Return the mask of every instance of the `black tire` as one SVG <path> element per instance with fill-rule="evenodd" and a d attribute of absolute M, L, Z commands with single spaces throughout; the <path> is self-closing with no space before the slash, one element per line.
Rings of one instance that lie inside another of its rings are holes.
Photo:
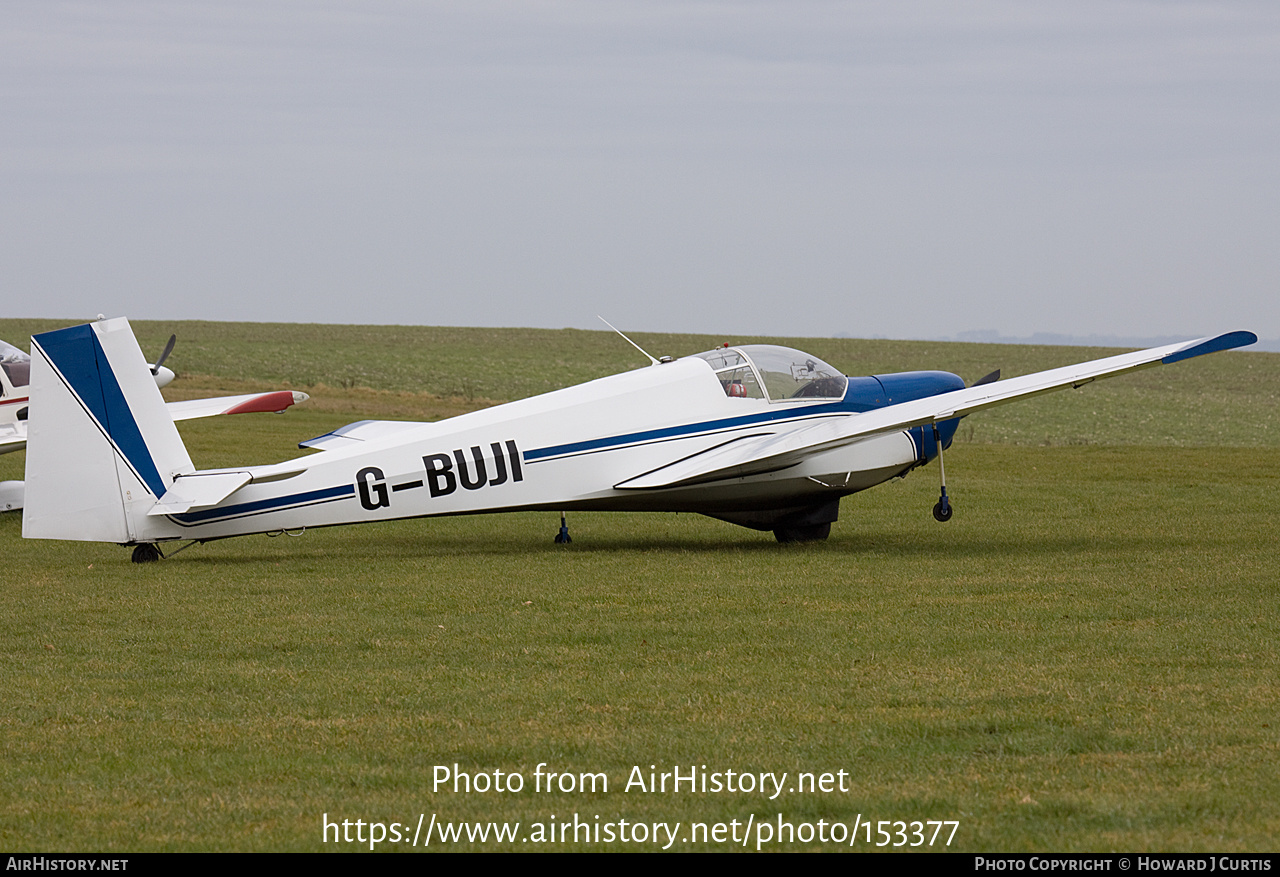
<path fill-rule="evenodd" d="M 948 503 L 945 507 L 940 500 L 933 508 L 933 515 L 938 522 L 946 522 L 951 519 L 953 512 L 953 507 Z"/>
<path fill-rule="evenodd" d="M 812 542 L 825 540 L 830 536 L 831 522 L 826 523 L 778 528 L 773 531 L 778 543 L 791 543 Z"/>
<path fill-rule="evenodd" d="M 159 561 L 162 557 L 158 546 L 153 543 L 143 543 L 135 546 L 132 555 L 132 562 L 138 564 L 155 562 Z"/>

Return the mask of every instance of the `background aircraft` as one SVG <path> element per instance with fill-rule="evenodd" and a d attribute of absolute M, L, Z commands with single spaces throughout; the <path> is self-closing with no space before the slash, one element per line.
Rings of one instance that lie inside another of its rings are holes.
<path fill-rule="evenodd" d="M 361 421 L 300 444 L 320 452 L 279 464 L 198 471 L 190 460 L 125 318 L 116 318 L 33 336 L 25 537 L 117 542 L 132 546 L 137 563 L 160 558 L 158 544 L 388 519 L 525 510 L 694 511 L 796 542 L 826 538 L 842 497 L 901 475 L 943 454 L 962 417 L 994 405 L 1255 342 L 1251 332 L 1237 332 L 1120 355 L 1005 380 L 985 379 L 967 388 L 955 374 L 928 371 L 852 378 L 802 351 L 764 344 L 721 348 L 616 375 L 433 423 Z M 942 522 L 953 514 L 940 464 L 941 493 L 933 514 Z"/>
<path fill-rule="evenodd" d="M 29 390 L 31 360 L 29 354 L 0 340 L 0 454 L 21 450 L 26 446 L 30 403 Z M 174 421 L 199 418 L 224 414 L 262 412 L 279 412 L 308 398 L 306 393 L 288 391 L 260 393 L 166 403 L 166 408 Z M 165 387 L 175 379 L 175 373 L 163 364 L 174 348 L 177 336 L 171 336 L 160 357 L 152 364 L 146 364 L 157 389 Z M 21 509 L 24 503 L 24 483 L 20 481 L 2 481 L 0 485 L 0 511 Z"/>

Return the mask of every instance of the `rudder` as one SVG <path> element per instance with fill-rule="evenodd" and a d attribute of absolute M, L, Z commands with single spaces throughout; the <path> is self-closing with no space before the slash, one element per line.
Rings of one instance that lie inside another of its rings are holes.
<path fill-rule="evenodd" d="M 136 541 L 135 517 L 139 521 L 172 484 L 175 475 L 195 470 L 126 318 L 115 318 L 33 336 L 23 537 L 128 543 Z"/>

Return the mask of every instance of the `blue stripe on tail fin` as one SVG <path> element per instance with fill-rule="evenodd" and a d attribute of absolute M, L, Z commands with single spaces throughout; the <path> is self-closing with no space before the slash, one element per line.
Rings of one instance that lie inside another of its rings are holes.
<path fill-rule="evenodd" d="M 87 324 L 35 335 L 32 339 L 44 352 L 79 400 L 137 475 L 155 497 L 165 494 L 166 488 L 105 352 L 92 326 Z"/>

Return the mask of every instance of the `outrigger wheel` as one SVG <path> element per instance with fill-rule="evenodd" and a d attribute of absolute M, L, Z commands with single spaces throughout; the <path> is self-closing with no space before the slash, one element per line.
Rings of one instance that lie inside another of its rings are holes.
<path fill-rule="evenodd" d="M 943 459 L 943 443 L 936 421 L 932 427 L 932 433 L 937 451 L 941 481 L 940 498 L 933 508 L 933 515 L 938 522 L 947 522 L 952 518 L 953 508 L 949 500 L 946 487 L 945 470 Z M 988 383 L 999 375 L 998 370 L 977 383 Z"/>
<path fill-rule="evenodd" d="M 953 509 L 944 491 L 940 499 L 935 505 L 933 509 L 933 515 L 937 521 L 942 522 L 950 521 L 953 513 Z"/>
<path fill-rule="evenodd" d="M 555 537 L 554 544 L 568 544 L 572 542 L 567 526 L 565 516 L 562 512 L 561 519 L 561 523 L 559 531 Z"/>
<path fill-rule="evenodd" d="M 142 543 L 135 546 L 132 555 L 132 562 L 138 564 L 155 562 L 160 560 L 163 556 L 158 547 L 155 543 Z"/>

